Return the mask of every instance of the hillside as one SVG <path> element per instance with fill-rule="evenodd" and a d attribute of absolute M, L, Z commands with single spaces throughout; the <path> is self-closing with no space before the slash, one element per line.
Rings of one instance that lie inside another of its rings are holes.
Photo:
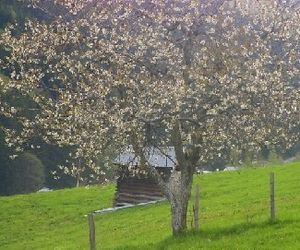
<path fill-rule="evenodd" d="M 175 238 L 171 237 L 169 206 L 165 203 L 123 210 L 108 214 L 96 214 L 96 234 L 98 249 L 233 249 L 300 249 L 300 162 L 279 166 L 245 169 L 238 172 L 220 172 L 212 174 L 194 176 L 195 183 L 199 183 L 201 190 L 201 231 L 196 233 L 191 231 L 183 236 Z M 84 188 L 68 189 L 46 193 L 40 193 L 0 198 L 0 249 L 88 249 L 88 231 L 87 220 L 84 215 L 94 210 L 111 206 L 114 190 L 113 184 L 108 186 Z M 277 216 L 278 222 L 274 224 L 269 223 L 269 200 L 268 196 L 269 186 L 268 181 L 271 170 L 275 172 L 276 182 Z"/>

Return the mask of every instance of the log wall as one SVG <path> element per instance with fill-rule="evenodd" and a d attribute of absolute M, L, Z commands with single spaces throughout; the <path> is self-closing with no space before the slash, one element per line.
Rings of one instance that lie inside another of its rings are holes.
<path fill-rule="evenodd" d="M 129 177 L 118 178 L 117 187 L 114 205 L 117 206 L 122 206 L 126 204 L 135 204 L 158 200 L 164 198 L 164 194 L 162 192 L 160 188 L 153 179 L 149 178 L 140 178 L 131 176 Z"/>

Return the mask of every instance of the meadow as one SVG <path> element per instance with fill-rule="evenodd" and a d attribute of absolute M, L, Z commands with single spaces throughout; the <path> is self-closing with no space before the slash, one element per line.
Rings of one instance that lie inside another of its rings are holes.
<path fill-rule="evenodd" d="M 139 207 L 129 208 L 111 213 L 95 215 L 97 249 L 262 249 L 300 249 L 300 162 L 263 167 L 256 167 L 246 168 L 239 171 L 218 172 L 210 174 L 194 176 L 194 184 L 199 184 L 201 190 L 200 231 L 195 232 L 191 229 L 192 207 L 189 208 L 188 221 L 189 230 L 183 235 L 178 237 L 173 237 L 171 233 L 170 220 L 170 209 L 167 202 Z M 108 185 L 59 190 L 51 192 L 7 197 L 0 197 L 0 250 L 41 249 L 89 249 L 87 214 L 98 209 L 111 207 L 115 189 L 114 184 Z M 276 222 L 272 223 L 269 219 L 269 172 L 275 172 L 276 192 Z M 191 205 L 195 197 L 191 197 Z"/>

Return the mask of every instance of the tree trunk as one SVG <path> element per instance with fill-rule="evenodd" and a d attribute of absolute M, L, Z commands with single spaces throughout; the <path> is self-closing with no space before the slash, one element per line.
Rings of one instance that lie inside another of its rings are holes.
<path fill-rule="evenodd" d="M 183 232 L 187 229 L 187 214 L 188 200 L 182 200 L 180 201 L 171 201 L 172 225 L 173 235 L 177 235 Z"/>
<path fill-rule="evenodd" d="M 80 173 L 77 173 L 76 178 L 76 186 L 77 188 L 80 187 Z"/>
<path fill-rule="evenodd" d="M 181 171 L 174 171 L 172 174 L 170 179 L 168 189 L 169 187 L 169 193 L 168 198 L 170 202 L 171 208 L 171 217 L 172 217 L 171 221 L 172 225 L 173 235 L 177 235 L 181 233 L 187 229 L 187 216 L 188 202 L 190 197 L 191 191 L 191 182 L 186 182 L 182 179 L 182 175 Z"/>

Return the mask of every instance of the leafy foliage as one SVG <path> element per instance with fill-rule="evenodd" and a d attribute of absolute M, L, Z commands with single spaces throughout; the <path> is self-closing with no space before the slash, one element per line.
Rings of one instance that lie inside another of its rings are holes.
<path fill-rule="evenodd" d="M 4 29 L 4 28 L 7 24 L 12 23 L 18 22 L 20 25 L 23 21 L 24 23 L 25 18 L 29 16 L 31 13 L 27 7 L 26 9 L 26 4 L 25 4 L 18 0 L 1 0 L 0 7 L 0 29 Z"/>

